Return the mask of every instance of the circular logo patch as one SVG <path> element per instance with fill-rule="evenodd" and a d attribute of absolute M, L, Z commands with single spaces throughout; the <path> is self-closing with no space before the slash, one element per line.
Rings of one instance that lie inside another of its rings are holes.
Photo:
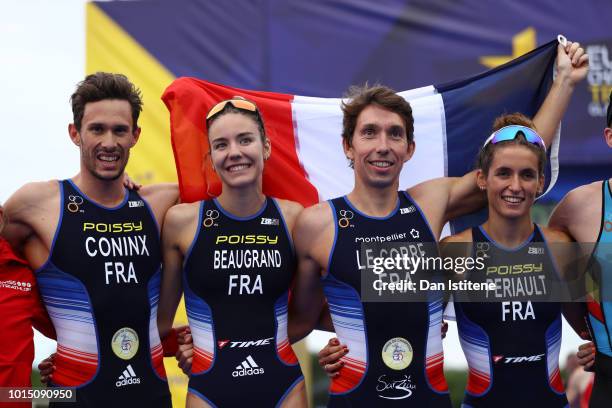
<path fill-rule="evenodd" d="M 387 341 L 383 347 L 382 352 L 382 359 L 386 366 L 394 370 L 402 370 L 406 368 L 411 364 L 413 356 L 413 350 L 411 345 L 405 338 L 397 337 Z"/>
<path fill-rule="evenodd" d="M 113 352 L 120 358 L 126 360 L 133 358 L 136 354 L 138 350 L 139 345 L 139 341 L 137 333 L 132 329 L 128 327 L 125 327 L 120 329 L 113 335 L 111 344 Z"/>

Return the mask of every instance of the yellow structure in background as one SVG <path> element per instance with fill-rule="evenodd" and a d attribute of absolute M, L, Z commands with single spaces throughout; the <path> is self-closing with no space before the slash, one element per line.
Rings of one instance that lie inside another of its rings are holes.
<path fill-rule="evenodd" d="M 146 184 L 177 181 L 176 169 L 170 141 L 170 132 L 169 113 L 160 98 L 165 89 L 176 78 L 125 31 L 93 3 L 87 3 L 86 8 L 86 70 L 87 74 L 99 71 L 123 73 L 142 90 L 144 107 L 138 123 L 142 130 L 140 140 L 132 151 L 127 169 L 128 174 L 139 183 Z M 178 368 L 174 358 L 165 358 L 164 362 L 170 385 L 174 407 L 184 407 L 188 379 Z M 295 349 L 306 378 L 312 378 L 309 357 L 302 341 Z M 182 300 L 173 325 L 178 326 L 187 324 L 186 313 Z"/>
<path fill-rule="evenodd" d="M 528 27 L 528 28 L 520 32 L 512 38 L 512 48 L 513 50 L 512 55 L 496 56 L 485 56 L 480 58 L 480 63 L 491 69 L 504 64 L 529 52 L 533 50 L 537 47 L 536 30 L 532 27 Z"/>
<path fill-rule="evenodd" d="M 127 171 L 136 181 L 143 183 L 177 182 L 176 170 L 170 142 L 170 134 L 169 113 L 160 98 L 166 87 L 176 78 L 126 32 L 93 3 L 88 3 L 86 7 L 86 70 L 88 74 L 100 71 L 123 73 L 141 89 L 143 96 L 144 108 L 139 120 L 142 132 L 139 142 L 132 151 Z"/>

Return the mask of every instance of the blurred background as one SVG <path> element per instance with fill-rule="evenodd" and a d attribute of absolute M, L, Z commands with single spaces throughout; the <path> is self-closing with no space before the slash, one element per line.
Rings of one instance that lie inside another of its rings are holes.
<path fill-rule="evenodd" d="M 72 177 L 78 170 L 78 152 L 68 139 L 67 126 L 72 120 L 68 98 L 85 73 L 101 70 L 124 73 L 143 90 L 145 107 L 141 123 L 144 135 L 133 153 L 128 171 L 138 182 L 147 183 L 177 180 L 169 139 L 168 113 L 159 97 L 175 77 L 190 76 L 241 88 L 323 97 L 340 97 L 351 84 L 381 82 L 400 91 L 467 77 L 502 64 L 562 35 L 581 43 L 590 56 L 590 71 L 586 80 L 579 84 L 562 125 L 559 181 L 534 209 L 535 222 L 545 223 L 553 206 L 567 191 L 579 185 L 609 177 L 612 160 L 602 136 L 607 98 L 612 88 L 612 3 L 608 0 L 590 0 L 577 4 L 569 0 L 443 1 L 388 0 L 377 2 L 354 0 L 321 1 L 239 0 L 224 2 L 197 0 L 159 0 L 86 2 L 82 0 L 3 0 L 0 5 L 0 110 L 2 117 L 2 145 L 0 203 L 27 181 Z M 466 367 L 453 322 L 444 345 L 447 376 L 454 402 L 461 400 L 466 377 Z M 306 340 L 302 358 L 312 370 L 313 405 L 324 405 L 327 382 L 313 355 L 329 339 L 329 334 L 315 333 Z M 564 325 L 561 362 L 581 341 Z M 37 336 L 37 361 L 51 353 L 56 345 Z M 183 385 L 185 381 L 169 359 L 166 363 L 172 381 Z M 174 401 L 182 407 L 183 396 Z"/>

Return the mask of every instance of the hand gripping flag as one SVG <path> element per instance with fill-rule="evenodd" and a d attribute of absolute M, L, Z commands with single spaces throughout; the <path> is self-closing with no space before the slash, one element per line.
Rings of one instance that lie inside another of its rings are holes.
<path fill-rule="evenodd" d="M 162 98 L 170 112 L 172 145 L 175 158 L 182 200 L 190 202 L 217 196 L 221 191 L 221 184 L 211 167 L 205 124 L 205 114 L 217 102 L 239 95 L 254 101 L 260 108 L 272 146 L 272 154 L 264 169 L 263 186 L 265 194 L 297 201 L 306 206 L 349 192 L 354 184 L 353 170 L 349 168 L 341 144 L 342 115 L 340 98 L 321 98 L 239 89 L 192 78 L 178 78 L 166 89 Z M 469 78 L 448 83 L 399 92 L 412 106 L 415 122 L 416 153 L 405 166 L 400 177 L 400 188 L 407 188 L 425 180 L 445 176 L 460 176 L 473 169 L 476 156 L 483 142 L 490 133 L 494 117 L 504 113 L 520 112 L 533 117 L 544 99 L 552 82 L 557 41 L 552 41 L 504 65 Z M 549 152 L 548 181 L 555 181 L 558 171 L 558 137 Z"/>

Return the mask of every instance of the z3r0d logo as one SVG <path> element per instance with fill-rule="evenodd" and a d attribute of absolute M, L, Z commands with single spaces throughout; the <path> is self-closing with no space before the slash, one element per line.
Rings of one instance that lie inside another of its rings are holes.
<path fill-rule="evenodd" d="M 214 222 L 219 218 L 219 212 L 216 210 L 210 210 L 210 209 L 205 212 L 206 217 L 203 222 L 203 226 L 207 228 L 218 225 Z"/>
<path fill-rule="evenodd" d="M 340 218 L 338 220 L 338 226 L 341 228 L 346 228 L 350 226 L 352 226 L 350 222 L 354 217 L 354 213 L 352 211 L 343 209 L 339 211 Z"/>
<path fill-rule="evenodd" d="M 69 212 L 74 213 L 78 212 L 80 210 L 80 206 L 82 205 L 84 201 L 82 197 L 78 195 L 69 195 L 68 197 L 68 201 L 67 208 Z"/>

